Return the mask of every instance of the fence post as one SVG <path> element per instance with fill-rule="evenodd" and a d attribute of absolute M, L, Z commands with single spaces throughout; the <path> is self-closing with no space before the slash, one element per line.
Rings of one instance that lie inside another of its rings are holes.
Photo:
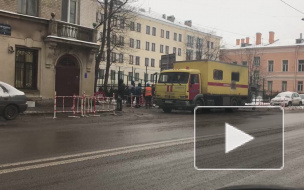
<path fill-rule="evenodd" d="M 54 97 L 54 115 L 53 119 L 56 119 L 56 110 L 57 112 L 56 107 L 56 92 L 55 90 Z"/>

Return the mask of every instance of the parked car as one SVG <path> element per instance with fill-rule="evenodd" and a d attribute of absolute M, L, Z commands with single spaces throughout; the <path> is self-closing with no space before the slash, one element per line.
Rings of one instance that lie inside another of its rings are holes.
<path fill-rule="evenodd" d="M 302 100 L 299 95 L 298 93 L 294 92 L 281 92 L 283 93 L 279 93 L 275 98 L 271 99 L 271 103 L 270 103 L 272 106 L 277 105 L 294 106 L 293 105 L 301 106 L 302 104 Z"/>
<path fill-rule="evenodd" d="M 299 94 L 301 99 L 302 99 L 302 105 L 304 105 L 304 94 Z"/>
<path fill-rule="evenodd" d="M 12 120 L 15 119 L 18 115 L 20 113 L 24 112 L 27 108 L 26 97 L 24 93 L 24 92 L 18 90 L 10 85 L 0 81 L 0 116 L 2 116 L 6 119 L 8 120 Z"/>

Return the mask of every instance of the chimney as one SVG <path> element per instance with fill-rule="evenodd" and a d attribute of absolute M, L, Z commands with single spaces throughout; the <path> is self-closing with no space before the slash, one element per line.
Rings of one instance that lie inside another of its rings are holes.
<path fill-rule="evenodd" d="M 246 44 L 249 44 L 251 42 L 249 40 L 251 39 L 248 37 L 246 37 Z"/>
<path fill-rule="evenodd" d="M 300 44 L 304 42 L 304 39 L 302 37 L 302 33 L 300 33 L 300 38 L 298 39 L 296 39 L 296 44 Z"/>
<path fill-rule="evenodd" d="M 168 16 L 167 19 L 168 20 L 172 22 L 176 21 L 175 20 L 175 19 L 174 15 L 170 15 L 172 16 Z"/>
<path fill-rule="evenodd" d="M 258 32 L 257 34 L 256 32 L 256 45 L 260 45 L 261 44 L 261 40 L 262 34 Z"/>
<path fill-rule="evenodd" d="M 237 46 L 240 45 L 240 39 L 236 39 L 236 44 Z"/>
<path fill-rule="evenodd" d="M 191 27 L 192 27 L 192 20 L 188 20 L 184 22 L 185 25 Z"/>
<path fill-rule="evenodd" d="M 269 44 L 275 43 L 274 42 L 274 34 L 276 34 L 272 31 L 270 31 L 269 34 Z"/>
<path fill-rule="evenodd" d="M 162 14 L 162 18 L 165 19 L 166 19 L 166 14 Z"/>
<path fill-rule="evenodd" d="M 241 44 L 244 44 L 245 43 L 245 39 L 243 37 L 241 40 Z"/>

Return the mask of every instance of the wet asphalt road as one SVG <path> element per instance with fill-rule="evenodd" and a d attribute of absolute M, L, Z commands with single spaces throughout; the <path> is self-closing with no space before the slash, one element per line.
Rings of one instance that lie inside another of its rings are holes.
<path fill-rule="evenodd" d="M 146 110 L 142 109 L 128 109 L 118 116 L 103 114 L 97 118 L 89 118 L 73 119 L 62 116 L 56 120 L 52 119 L 51 115 L 23 116 L 12 122 L 0 121 L 0 189 L 215 189 L 229 185 L 250 184 L 272 184 L 296 187 L 304 187 L 304 153 L 304 121 L 303 112 L 285 113 L 285 168 L 280 171 L 196 171 L 193 166 L 193 117 L 191 113 L 180 112 L 165 114 L 159 109 Z M 238 113 L 221 113 L 220 119 L 229 121 L 244 120 Z M 219 119 L 219 113 L 210 113 L 201 115 L 211 124 Z M 222 130 L 218 127 L 211 127 L 205 130 L 207 136 L 218 135 Z M 210 150 L 217 152 L 221 149 L 216 146 L 210 146 Z M 263 116 L 259 114 L 256 119 Z"/>

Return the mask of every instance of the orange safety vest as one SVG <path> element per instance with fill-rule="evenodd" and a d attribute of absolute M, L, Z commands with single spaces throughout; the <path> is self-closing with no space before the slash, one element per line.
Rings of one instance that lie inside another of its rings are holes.
<path fill-rule="evenodd" d="M 152 96 L 152 88 L 150 87 L 146 87 L 145 92 L 145 96 Z"/>

